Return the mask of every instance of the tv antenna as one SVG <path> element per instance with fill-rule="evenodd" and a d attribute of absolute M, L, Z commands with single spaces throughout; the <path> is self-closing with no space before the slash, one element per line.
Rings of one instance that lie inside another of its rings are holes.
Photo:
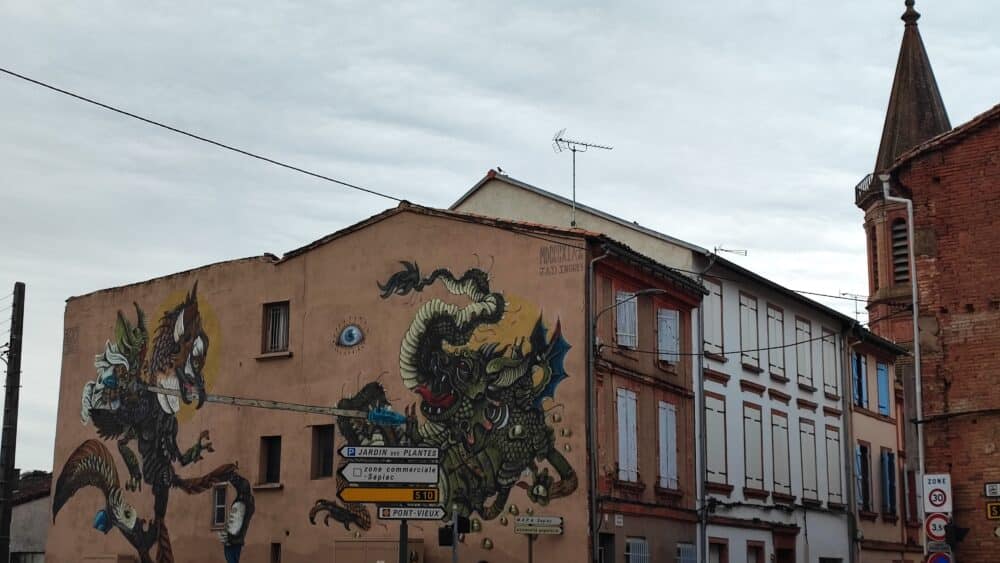
<path fill-rule="evenodd" d="M 714 249 L 714 253 L 716 254 L 724 252 L 725 253 L 729 253 L 744 256 L 748 256 L 748 250 L 744 249 L 728 249 L 721 246 L 716 246 Z"/>
<path fill-rule="evenodd" d="M 579 152 L 586 152 L 592 148 L 607 150 L 613 150 L 612 146 L 603 145 L 565 138 L 566 129 L 564 128 L 555 133 L 552 140 L 552 144 L 554 152 L 560 153 L 568 150 L 572 152 L 572 207 L 571 226 L 576 226 L 576 154 Z"/>

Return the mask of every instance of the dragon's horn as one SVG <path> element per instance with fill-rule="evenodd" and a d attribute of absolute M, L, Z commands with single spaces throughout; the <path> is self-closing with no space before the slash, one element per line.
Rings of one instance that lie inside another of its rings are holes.
<path fill-rule="evenodd" d="M 192 289 L 188 295 L 188 303 L 196 301 L 197 296 L 198 280 L 195 280 Z"/>
<path fill-rule="evenodd" d="M 66 462 L 56 484 L 53 496 L 53 521 L 60 510 L 76 492 L 85 487 L 91 486 L 99 488 L 104 494 L 106 500 L 113 491 L 120 488 L 120 483 L 114 460 L 108 450 L 99 440 L 87 440 L 78 447 L 70 456 Z"/>

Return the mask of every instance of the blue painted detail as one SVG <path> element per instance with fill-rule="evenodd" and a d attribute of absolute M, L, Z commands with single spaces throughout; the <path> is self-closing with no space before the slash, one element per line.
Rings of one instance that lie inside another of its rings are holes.
<path fill-rule="evenodd" d="M 406 416 L 388 409 L 389 408 L 380 408 L 369 411 L 367 420 L 373 424 L 387 426 L 395 426 L 404 425 L 406 422 Z"/>
<path fill-rule="evenodd" d="M 102 509 L 97 512 L 94 519 L 93 527 L 105 534 L 109 532 L 112 526 L 111 525 L 110 519 L 106 511 Z"/>
<path fill-rule="evenodd" d="M 951 563 L 954 561 L 950 555 L 943 553 L 937 553 L 932 555 L 927 559 L 928 563 Z"/>
<path fill-rule="evenodd" d="M 557 321 L 553 336 L 549 342 L 548 349 L 544 359 L 550 372 L 550 379 L 534 402 L 534 406 L 540 408 L 544 398 L 553 398 L 556 388 L 568 375 L 565 370 L 564 364 L 565 356 L 572 346 L 562 337 L 561 324 Z M 532 335 L 532 344 L 545 342 L 546 336 L 546 330 L 539 319 L 535 329 L 536 334 Z"/>

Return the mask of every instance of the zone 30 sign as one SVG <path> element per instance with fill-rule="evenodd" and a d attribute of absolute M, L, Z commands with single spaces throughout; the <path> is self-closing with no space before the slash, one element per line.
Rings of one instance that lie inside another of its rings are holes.
<path fill-rule="evenodd" d="M 952 493 L 950 479 L 950 474 L 926 474 L 923 480 L 924 502 L 924 509 L 925 513 L 948 513 L 952 512 Z"/>

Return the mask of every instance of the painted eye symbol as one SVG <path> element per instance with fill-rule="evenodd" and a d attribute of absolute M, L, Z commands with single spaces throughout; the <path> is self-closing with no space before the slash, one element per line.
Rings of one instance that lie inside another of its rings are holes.
<path fill-rule="evenodd" d="M 355 324 L 350 324 L 342 329 L 337 339 L 336 344 L 343 347 L 351 347 L 356 346 L 363 342 L 364 338 L 364 334 L 361 328 Z"/>

